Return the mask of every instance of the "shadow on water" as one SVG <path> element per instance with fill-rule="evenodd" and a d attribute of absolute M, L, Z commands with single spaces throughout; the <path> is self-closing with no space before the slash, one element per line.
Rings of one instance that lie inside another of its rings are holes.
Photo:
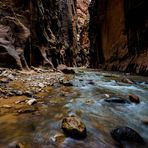
<path fill-rule="evenodd" d="M 84 73 L 78 72 L 71 80 L 73 86 L 53 86 L 52 91 L 46 93 L 46 95 L 42 94 L 42 98 L 44 102 L 38 104 L 39 111 L 27 114 L 23 114 L 19 115 L 15 113 L 13 114 L 7 114 L 0 117 L 0 128 L 1 126 L 0 135 L 0 147 L 6 147 L 14 144 L 15 141 L 25 145 L 28 148 L 36 147 L 43 148 L 49 147 L 53 148 L 57 147 L 66 148 L 91 148 L 113 148 L 118 147 L 114 141 L 111 137 L 110 132 L 113 129 L 117 126 L 128 126 L 134 129 L 143 137 L 145 141 L 148 141 L 148 130 L 147 125 L 143 124 L 143 120 L 148 120 L 148 79 L 147 81 L 142 77 L 132 77 L 136 83 L 134 84 L 127 84 L 120 82 L 122 75 L 118 74 L 112 75 L 108 73 L 95 72 L 87 71 L 82 72 Z M 82 140 L 75 140 L 70 138 L 66 138 L 63 134 L 61 128 L 61 122 L 64 117 L 72 113 L 78 115 L 84 122 L 87 128 L 88 135 L 86 139 Z M 141 100 L 140 104 L 127 103 L 123 104 L 108 103 L 103 101 L 105 94 L 115 97 L 128 99 L 128 93 L 132 93 L 139 96 Z"/>

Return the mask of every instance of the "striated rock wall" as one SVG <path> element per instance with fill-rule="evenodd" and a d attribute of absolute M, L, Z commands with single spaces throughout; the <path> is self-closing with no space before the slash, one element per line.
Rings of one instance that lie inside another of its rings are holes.
<path fill-rule="evenodd" d="M 113 1 L 105 0 L 92 0 L 89 8 L 90 16 L 90 27 L 89 31 L 90 45 L 90 53 L 91 61 L 90 59 L 91 66 L 95 67 L 104 66 L 104 68 L 111 70 L 115 70 L 131 72 L 143 74 L 147 75 L 148 73 L 148 15 L 147 11 L 148 7 L 148 2 L 145 0 L 111 0 Z"/>
<path fill-rule="evenodd" d="M 0 66 L 13 66 L 22 69 L 23 67 L 29 69 L 30 66 L 35 66 L 48 64 L 53 68 L 60 64 L 67 64 L 68 66 L 72 66 L 74 61 L 73 58 L 75 51 L 77 47 L 77 21 L 76 0 L 35 0 L 37 1 L 31 0 L 1 0 L 0 3 Z"/>
<path fill-rule="evenodd" d="M 83 27 L 84 24 L 86 19 L 90 16 L 87 15 L 89 14 L 88 11 L 89 4 L 89 0 L 78 0 L 77 3 L 77 7 L 78 21 L 78 27 L 80 30 L 82 26 Z"/>
<path fill-rule="evenodd" d="M 78 45 L 77 60 L 76 59 L 77 66 L 88 66 L 89 64 L 88 54 L 89 52 L 89 39 L 88 35 L 89 23 L 89 14 L 88 9 L 90 1 L 88 0 L 77 0 L 77 8 L 78 24 L 78 33 L 77 37 Z"/>

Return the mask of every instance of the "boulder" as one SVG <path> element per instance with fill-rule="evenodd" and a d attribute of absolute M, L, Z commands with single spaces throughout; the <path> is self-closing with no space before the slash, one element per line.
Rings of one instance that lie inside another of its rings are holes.
<path fill-rule="evenodd" d="M 82 139 L 86 137 L 86 128 L 84 124 L 79 117 L 73 116 L 69 117 L 67 117 L 63 119 L 62 124 L 62 128 L 65 134 L 69 137 L 77 139 Z"/>
<path fill-rule="evenodd" d="M 138 96 L 131 94 L 129 94 L 129 100 L 132 102 L 137 104 L 140 103 L 140 100 Z"/>
<path fill-rule="evenodd" d="M 113 98 L 108 98 L 104 99 L 105 102 L 112 103 L 122 103 L 120 104 L 130 103 L 128 100 L 120 98 L 112 97 Z"/>
<path fill-rule="evenodd" d="M 124 127 L 124 126 L 122 127 L 118 127 L 111 131 L 111 135 L 114 140 L 122 144 L 122 143 L 126 142 L 131 143 L 144 143 L 144 141 L 142 137 L 134 130 L 129 127 Z"/>

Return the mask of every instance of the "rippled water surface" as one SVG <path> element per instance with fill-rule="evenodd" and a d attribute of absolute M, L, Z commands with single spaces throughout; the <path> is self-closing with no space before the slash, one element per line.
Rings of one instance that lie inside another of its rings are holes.
<path fill-rule="evenodd" d="M 13 145 L 14 142 L 20 142 L 25 144 L 27 148 L 37 147 L 42 148 L 54 148 L 58 147 L 65 148 L 112 148 L 117 147 L 114 141 L 111 137 L 110 132 L 113 129 L 118 126 L 129 126 L 135 130 L 143 137 L 145 141 L 148 141 L 148 126 L 141 121 L 148 121 L 148 78 L 139 76 L 129 76 L 133 81 L 134 79 L 135 84 L 126 84 L 121 82 L 123 75 L 121 74 L 113 74 L 104 72 L 88 71 L 81 71 L 79 70 L 76 75 L 72 76 L 69 78 L 73 86 L 69 87 L 63 86 L 57 84 L 48 92 L 47 92 L 42 96 L 44 100 L 43 102 L 39 102 L 37 106 L 34 106 L 40 108 L 38 112 L 27 114 L 18 115 L 14 114 L 8 114 L 4 116 L 1 116 L 0 125 L 1 128 L 0 133 L 0 147 L 6 147 L 9 145 Z M 70 114 L 76 114 L 82 119 L 86 126 L 88 134 L 86 140 L 76 140 L 69 138 L 64 137 L 61 128 L 61 122 L 63 118 Z M 128 99 L 128 94 L 134 94 L 139 96 L 141 101 L 140 104 L 120 104 L 110 103 L 104 102 L 105 94 L 115 97 L 119 97 L 121 98 Z"/>

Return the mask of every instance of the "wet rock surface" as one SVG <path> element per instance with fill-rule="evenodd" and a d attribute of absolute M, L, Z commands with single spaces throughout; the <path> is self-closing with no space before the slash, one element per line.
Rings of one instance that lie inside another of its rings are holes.
<path fill-rule="evenodd" d="M 139 146 L 144 148 L 144 145 L 145 143 L 142 137 L 134 130 L 128 127 L 119 127 L 111 131 L 111 134 L 113 139 L 121 144 L 123 144 L 123 148 L 127 143 L 128 146 L 128 142 L 132 147 L 132 143 L 134 148 L 135 146 L 138 147 Z M 139 145 L 140 143 L 141 145 L 141 146 Z M 136 145 L 137 143 L 137 146 Z"/>
<path fill-rule="evenodd" d="M 71 116 L 72 117 L 67 117 L 63 119 L 62 124 L 62 128 L 65 134 L 70 137 L 77 139 L 82 139 L 86 137 L 86 128 L 84 124 L 79 117 Z"/>
<path fill-rule="evenodd" d="M 138 96 L 131 94 L 129 94 L 129 100 L 132 102 L 137 104 L 140 103 L 140 100 Z"/>
<path fill-rule="evenodd" d="M 117 103 L 121 104 L 130 103 L 128 100 L 120 98 L 112 97 L 110 98 L 104 99 L 105 102 L 112 103 Z"/>

